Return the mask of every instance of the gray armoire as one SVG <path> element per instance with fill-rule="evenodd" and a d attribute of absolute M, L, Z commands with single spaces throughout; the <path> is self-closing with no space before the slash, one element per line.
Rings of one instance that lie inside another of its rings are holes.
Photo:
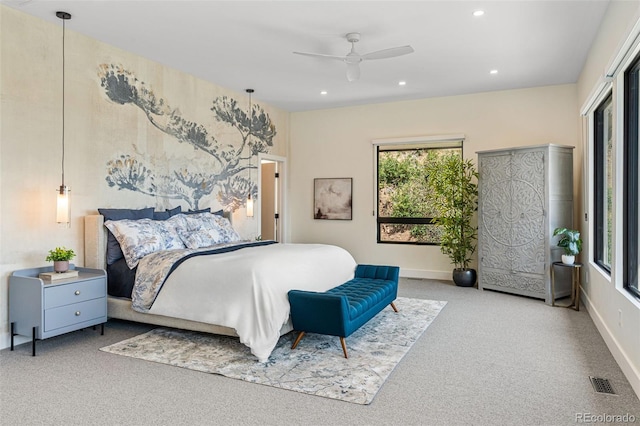
<path fill-rule="evenodd" d="M 563 251 L 556 246 L 556 239 L 551 236 L 556 227 L 573 228 L 573 147 L 548 144 L 542 145 L 478 152 L 479 190 L 478 225 L 478 288 L 495 290 L 543 299 L 547 303 L 551 303 L 550 267 L 552 262 L 560 260 Z M 556 271 L 556 298 L 570 294 L 570 280 L 563 276 L 564 271 Z"/>

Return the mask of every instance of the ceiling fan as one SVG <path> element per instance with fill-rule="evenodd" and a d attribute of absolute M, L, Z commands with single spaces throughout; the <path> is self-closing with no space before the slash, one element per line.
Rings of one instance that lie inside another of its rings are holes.
<path fill-rule="evenodd" d="M 370 60 L 390 58 L 412 53 L 414 50 L 410 45 L 385 49 L 363 54 L 359 54 L 355 49 L 355 45 L 360 39 L 360 33 L 353 32 L 346 34 L 347 41 L 351 43 L 351 50 L 347 55 L 343 56 L 331 55 L 314 53 L 294 52 L 292 53 L 307 56 L 339 60 L 345 62 L 347 66 L 346 78 L 350 82 L 358 80 L 360 76 L 360 72 L 359 63 L 365 60 Z"/>

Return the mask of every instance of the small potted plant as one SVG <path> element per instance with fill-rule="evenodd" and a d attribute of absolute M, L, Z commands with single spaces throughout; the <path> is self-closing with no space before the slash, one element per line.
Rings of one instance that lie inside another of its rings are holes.
<path fill-rule="evenodd" d="M 556 228 L 554 231 L 553 236 L 560 236 L 557 246 L 564 249 L 564 253 L 562 256 L 562 262 L 565 264 L 570 265 L 574 264 L 575 256 L 581 252 L 582 246 L 582 242 L 579 231 L 566 228 Z"/>
<path fill-rule="evenodd" d="M 71 249 L 68 249 L 64 247 L 56 247 L 54 250 L 50 250 L 45 260 L 54 262 L 54 271 L 58 273 L 62 273 L 68 271 L 69 267 L 69 261 L 76 256 L 75 252 Z"/>

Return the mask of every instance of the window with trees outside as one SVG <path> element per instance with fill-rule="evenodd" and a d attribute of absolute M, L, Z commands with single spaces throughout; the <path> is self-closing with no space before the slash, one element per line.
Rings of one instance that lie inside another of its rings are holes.
<path fill-rule="evenodd" d="M 625 73 L 624 90 L 625 101 L 624 116 L 624 177 L 623 184 L 624 188 L 623 235 L 623 276 L 624 288 L 640 298 L 640 292 L 638 288 L 638 231 L 639 225 L 638 204 L 640 200 L 638 192 L 640 187 L 638 169 L 640 162 L 638 145 L 639 139 L 640 85 L 640 58 L 636 59 Z"/>
<path fill-rule="evenodd" d="M 382 243 L 421 244 L 439 245 L 441 232 L 438 226 L 432 223 L 434 213 L 429 204 L 429 190 L 426 184 L 428 178 L 424 167 L 435 158 L 454 152 L 462 156 L 462 141 L 451 142 L 447 141 L 409 145 L 377 145 L 377 242 Z"/>
<path fill-rule="evenodd" d="M 613 197 L 613 159 L 612 155 L 613 135 L 612 96 L 610 95 L 601 103 L 595 111 L 594 118 L 594 195 L 595 202 L 594 213 L 594 262 L 607 272 L 611 274 L 613 209 L 612 201 Z"/>

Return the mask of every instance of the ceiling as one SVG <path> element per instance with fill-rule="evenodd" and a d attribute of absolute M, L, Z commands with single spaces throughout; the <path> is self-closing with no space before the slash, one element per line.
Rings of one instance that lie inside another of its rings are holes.
<path fill-rule="evenodd" d="M 54 13 L 60 9 L 74 15 L 66 24 L 67 31 L 75 31 L 238 92 L 254 88 L 253 98 L 291 112 L 356 105 L 571 83 L 576 83 L 609 1 L 542 1 L 538 0 L 468 1 L 196 1 L 117 1 L 0 0 L 5 5 L 60 25 Z M 350 32 L 361 32 L 361 41 L 355 45 L 359 54 L 410 44 L 416 52 L 404 56 L 362 62 L 360 80 L 349 83 L 345 77 L 346 65 L 340 61 L 293 55 L 293 51 L 346 55 L 351 47 L 344 36 Z M 480 17 L 472 16 L 479 9 L 486 13 Z"/>

